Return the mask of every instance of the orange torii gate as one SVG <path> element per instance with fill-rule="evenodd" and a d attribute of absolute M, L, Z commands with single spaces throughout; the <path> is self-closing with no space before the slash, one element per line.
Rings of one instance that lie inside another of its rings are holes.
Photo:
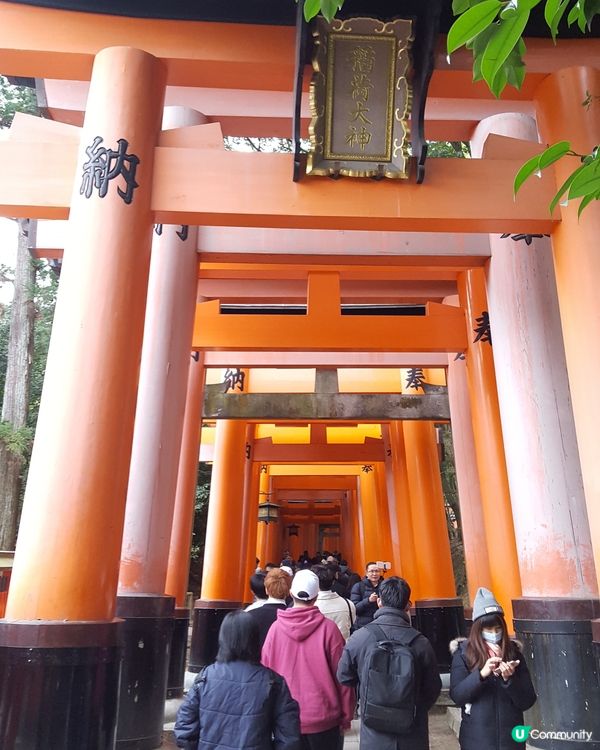
<path fill-rule="evenodd" d="M 169 533 L 150 526 L 153 503 L 174 503 L 173 493 L 127 509 L 138 543 L 146 527 L 147 557 L 121 559 L 128 486 L 153 224 L 160 223 L 174 248 L 189 240 L 182 227 L 199 226 L 343 231 L 551 234 L 552 250 L 543 238 L 533 241 L 536 257 L 517 267 L 511 239 L 492 238 L 492 261 L 463 268 L 453 277 L 461 308 L 433 302 L 416 327 L 398 323 L 407 344 L 392 346 L 374 328 L 370 342 L 356 340 L 326 292 L 337 285 L 335 266 L 329 274 L 312 259 L 301 259 L 310 308 L 312 284 L 323 283 L 314 319 L 299 322 L 287 347 L 274 328 L 270 335 L 280 349 L 329 354 L 331 368 L 351 362 L 353 351 L 454 353 L 466 342 L 466 363 L 490 580 L 508 610 L 513 599 L 516 628 L 539 655 L 567 628 L 564 673 L 577 675 L 592 706 L 599 704 L 591 660 L 580 659 L 580 646 L 591 649 L 591 620 L 599 615 L 597 571 L 600 567 L 600 491 L 598 483 L 600 396 L 589 389 L 589 374 L 600 367 L 597 236 L 600 223 L 599 206 L 590 206 L 580 221 L 572 204 L 548 215 L 547 204 L 565 175 L 562 165 L 512 198 L 512 179 L 530 146 L 515 117 L 482 125 L 513 139 L 489 137 L 481 159 L 430 161 L 425 185 L 311 179 L 292 184 L 290 155 L 232 153 L 205 147 L 215 136 L 214 123 L 160 131 L 165 95 L 175 97 L 174 87 L 236 90 L 227 127 L 279 133 L 283 122 L 266 94 L 292 91 L 294 35 L 287 28 L 230 24 L 98 16 L 0 2 L 0 68 L 4 74 L 90 82 L 82 130 L 49 122 L 18 120 L 8 142 L 0 142 L 0 212 L 9 215 L 69 220 L 58 304 L 6 615 L 0 626 L 4 683 L 23 687 L 2 695 L 0 736 L 4 745 L 112 748 L 115 741 L 119 679 L 118 620 L 154 622 L 156 665 L 167 650 L 174 603 L 167 590 Z M 459 55 L 448 65 L 441 59 L 430 86 L 431 118 L 440 137 L 474 137 L 471 126 L 488 114 L 534 113 L 543 141 L 568 138 L 583 153 L 600 140 L 599 109 L 580 107 L 588 91 L 599 90 L 598 39 L 552 43 L 549 39 L 528 42 L 530 74 L 514 105 L 491 104 L 482 85 L 472 85 L 468 61 Z M 211 507 L 214 555 L 222 556 L 236 544 L 242 551 L 231 567 L 247 572 L 260 481 L 244 451 L 254 440 L 247 423 L 220 422 Z M 269 320 L 258 318 L 244 338 L 210 302 L 198 305 L 198 349 L 269 353 Z M 150 695 L 130 690 L 131 705 L 120 713 L 119 743 L 131 742 L 129 721 L 136 711 L 150 717 L 144 746 L 153 747 L 160 729 L 162 686 Z M 488 306 L 491 320 L 531 355 L 513 363 L 506 348 L 495 360 L 471 335 Z M 391 472 L 366 479 L 365 496 L 380 510 L 383 485 L 398 492 L 405 438 L 390 425 Z M 569 697 L 563 689 L 554 693 L 541 687 L 538 715 L 550 727 Z M 239 580 L 213 594 L 208 580 L 204 605 L 223 611 L 239 600 Z M 74 661 L 82 666 L 78 679 L 37 704 L 60 667 Z M 93 164 L 101 149 L 116 161 L 119 183 L 97 182 Z M 197 301 L 192 289 L 172 317 L 174 331 Z M 552 257 L 560 308 L 547 302 Z M 260 254 L 236 259 L 242 279 L 249 265 L 270 260 Z M 119 572 L 133 573 L 126 596 L 117 597 Z M 598 721 L 599 712 L 577 707 L 577 721 Z M 541 315 L 525 305 L 531 295 L 549 305 Z M 25 685 L 41 679 L 41 693 L 25 695 Z M 81 100 L 71 108 L 71 122 L 81 124 Z M 247 98 L 262 115 L 243 116 Z M 221 257 L 214 268 L 226 278 L 226 262 Z M 511 384 L 510 373 L 516 365 L 523 380 Z M 145 336 L 167 337 L 169 332 L 145 329 Z M 445 265 L 439 257 L 421 265 L 433 268 Z M 542 367 L 551 349 L 555 370 Z M 457 384 L 466 372 L 451 364 Z M 574 428 L 567 393 L 571 386 Z M 390 541 L 401 546 L 396 527 Z M 519 454 L 532 463 L 524 471 Z"/>

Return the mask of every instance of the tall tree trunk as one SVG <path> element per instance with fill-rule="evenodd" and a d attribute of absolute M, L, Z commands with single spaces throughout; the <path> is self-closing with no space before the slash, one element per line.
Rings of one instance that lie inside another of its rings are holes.
<path fill-rule="evenodd" d="M 19 229 L 13 303 L 12 301 L 6 376 L 1 418 L 16 430 L 26 427 L 28 413 L 33 349 L 35 308 L 34 303 L 35 269 L 29 250 L 30 246 L 35 246 L 36 221 L 27 219 L 18 219 Z M 9 449 L 4 441 L 0 440 L 0 549 L 13 550 L 15 546 L 20 506 L 21 473 L 25 462 L 25 457 Z"/>

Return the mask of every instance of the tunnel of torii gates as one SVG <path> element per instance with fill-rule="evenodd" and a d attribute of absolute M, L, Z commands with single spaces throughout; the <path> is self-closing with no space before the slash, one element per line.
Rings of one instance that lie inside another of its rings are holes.
<path fill-rule="evenodd" d="M 172 670 L 180 675 L 188 614 L 184 608 L 201 423 L 205 420 L 199 458 L 213 462 L 201 598 L 195 604 L 191 667 L 207 661 L 222 614 L 248 600 L 246 583 L 256 557 L 277 562 L 284 549 L 339 547 L 357 571 L 370 559 L 387 561 L 412 584 L 418 622 L 433 640 L 443 669 L 446 638 L 465 626 L 454 585 L 434 426 L 451 420 L 469 592 L 484 584 L 495 591 L 524 647 L 540 697 L 527 722 L 543 730 L 593 730 L 592 747 L 600 747 L 598 574 L 600 567 L 600 394 L 593 381 L 600 368 L 599 204 L 590 205 L 578 222 L 576 205 L 547 207 L 572 165 L 560 163 L 513 200 L 512 182 L 519 165 L 545 143 L 566 139 L 583 154 L 600 141 L 600 106 L 581 107 L 589 92 L 600 94 L 600 40 L 527 38 L 527 76 L 523 89 L 494 100 L 482 84 L 472 84 L 469 57 L 458 53 L 448 62 L 441 37 L 424 120 L 429 139 L 471 141 L 473 159 L 428 159 L 426 182 L 312 178 L 293 183 L 291 154 L 225 152 L 222 135 L 285 136 L 291 128 L 295 30 L 289 25 L 262 25 L 231 17 L 225 22 L 108 16 L 0 1 L 0 71 L 7 76 L 35 78 L 49 119 L 17 116 L 0 149 L 0 214 L 39 219 L 36 255 L 63 259 L 58 300 L 5 617 L 0 623 L 0 745 L 4 748 L 150 748 L 159 745 L 165 690 L 181 686 L 166 666 L 174 631 Z M 138 158 L 135 199 L 113 183 L 104 197 L 85 190 L 78 176 L 96 138 L 113 145 L 123 138 Z M 256 523 L 260 503 L 280 504 L 278 523 Z M 245 385 L 222 392 L 226 369 Z M 580 747 L 577 742 L 547 740 L 540 747 Z M 305 91 L 301 123 L 309 123 Z M 280 316 L 287 305 L 300 314 Z"/>

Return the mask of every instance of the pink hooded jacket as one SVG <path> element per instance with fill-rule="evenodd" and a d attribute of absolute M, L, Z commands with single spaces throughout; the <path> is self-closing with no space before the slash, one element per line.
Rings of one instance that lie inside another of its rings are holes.
<path fill-rule="evenodd" d="M 337 726 L 348 730 L 354 714 L 355 700 L 354 689 L 339 684 L 336 678 L 337 668 L 345 643 L 337 625 L 313 606 L 279 610 L 277 619 L 269 630 L 262 651 L 262 663 L 284 677 L 292 696 L 300 706 L 301 734 L 311 734 L 325 731 Z"/>

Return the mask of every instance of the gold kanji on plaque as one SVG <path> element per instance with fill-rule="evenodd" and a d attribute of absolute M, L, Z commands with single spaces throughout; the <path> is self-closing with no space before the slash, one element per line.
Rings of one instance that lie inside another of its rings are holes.
<path fill-rule="evenodd" d="M 311 146 L 307 161 L 307 175 L 343 175 L 359 177 L 377 177 L 408 178 L 408 148 L 409 132 L 408 121 L 412 96 L 410 77 L 410 50 L 413 37 L 413 22 L 409 18 L 386 22 L 370 18 L 357 18 L 328 22 L 319 16 L 314 30 L 315 50 L 313 58 L 313 76 L 310 89 L 311 123 L 309 129 Z"/>

